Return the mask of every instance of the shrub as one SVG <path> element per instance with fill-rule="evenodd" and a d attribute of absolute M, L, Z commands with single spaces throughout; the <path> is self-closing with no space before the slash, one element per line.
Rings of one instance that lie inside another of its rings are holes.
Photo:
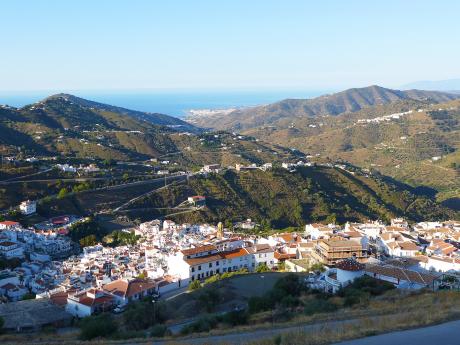
<path fill-rule="evenodd" d="M 286 295 L 288 296 L 283 297 L 280 302 L 281 306 L 288 308 L 292 308 L 297 306 L 301 303 L 299 299 L 298 298 L 291 295 Z"/>
<path fill-rule="evenodd" d="M 168 329 L 167 326 L 158 324 L 154 326 L 153 326 L 150 332 L 150 336 L 155 337 L 164 337 L 167 333 Z"/>
<path fill-rule="evenodd" d="M 370 294 L 364 291 L 362 291 L 354 289 L 350 289 L 345 293 L 344 306 L 346 307 L 350 307 L 354 305 L 361 304 L 367 304 L 370 298 Z"/>
<path fill-rule="evenodd" d="M 265 264 L 261 264 L 257 266 L 255 272 L 260 273 L 266 272 L 270 271 L 270 270 L 266 264 L 264 263 Z"/>
<path fill-rule="evenodd" d="M 248 320 L 248 313 L 245 311 L 232 311 L 223 315 L 222 321 L 227 324 L 231 326 L 242 325 L 247 324 Z"/>
<path fill-rule="evenodd" d="M 116 332 L 118 327 L 117 323 L 113 319 L 112 315 L 108 314 L 100 314 L 102 315 L 88 317 L 82 320 L 80 325 L 81 329 L 80 338 L 83 340 L 90 340 L 97 337 L 105 337 L 110 335 Z"/>
<path fill-rule="evenodd" d="M 330 300 L 326 299 L 319 298 L 315 298 L 305 303 L 304 312 L 306 315 L 310 315 L 319 313 L 323 313 L 332 312 L 338 309 L 337 305 L 331 302 Z"/>
<path fill-rule="evenodd" d="M 259 312 L 271 309 L 274 306 L 271 298 L 267 295 L 262 297 L 256 296 L 250 297 L 248 301 L 248 305 L 249 313 L 253 314 Z"/>
<path fill-rule="evenodd" d="M 188 287 L 188 290 L 192 291 L 201 288 L 201 284 L 199 280 L 195 280 L 191 282 Z"/>
<path fill-rule="evenodd" d="M 274 286 L 274 290 L 278 290 L 280 291 L 282 295 L 286 295 L 299 296 L 302 291 L 304 287 L 298 275 L 293 274 L 289 274 L 284 277 L 285 278 L 280 279 L 276 282 Z"/>
<path fill-rule="evenodd" d="M 204 309 L 208 312 L 212 312 L 217 304 L 218 304 L 220 297 L 219 292 L 215 290 L 208 289 L 202 292 L 198 297 L 198 300 L 200 309 Z"/>
<path fill-rule="evenodd" d="M 155 325 L 159 323 L 164 322 L 167 318 L 167 314 L 165 305 L 161 302 L 152 303 L 151 299 L 148 298 L 140 302 L 130 304 L 124 314 L 123 314 L 126 327 L 131 330 L 142 330 Z"/>
<path fill-rule="evenodd" d="M 219 321 L 217 317 L 215 316 L 205 316 L 194 322 L 186 326 L 181 330 L 181 334 L 185 334 L 203 332 L 208 332 L 212 329 L 216 327 Z"/>
<path fill-rule="evenodd" d="M 66 197 L 68 193 L 67 189 L 65 188 L 61 188 L 59 192 L 58 193 L 57 197 L 58 199 L 62 199 Z"/>
<path fill-rule="evenodd" d="M 204 281 L 203 285 L 205 285 L 216 282 L 220 280 L 221 280 L 221 276 L 219 274 L 215 274 L 217 275 L 214 275 L 208 278 Z"/>
<path fill-rule="evenodd" d="M 35 293 L 26 293 L 26 294 L 22 296 L 21 300 L 26 300 L 35 299 L 36 297 Z"/>
<path fill-rule="evenodd" d="M 344 296 L 346 295 L 347 291 L 352 290 L 356 290 L 368 293 L 373 296 L 377 296 L 381 295 L 386 292 L 395 288 L 394 285 L 388 282 L 376 279 L 369 276 L 365 275 L 356 279 L 349 285 L 346 288 L 339 291 L 339 295 Z"/>

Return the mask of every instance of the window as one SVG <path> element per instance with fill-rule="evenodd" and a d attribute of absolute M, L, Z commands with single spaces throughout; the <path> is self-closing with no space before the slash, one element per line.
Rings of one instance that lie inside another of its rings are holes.
<path fill-rule="evenodd" d="M 198 270 L 201 270 L 201 265 L 199 265 L 198 268 Z"/>
<path fill-rule="evenodd" d="M 216 261 L 216 266 L 219 266 L 219 261 Z"/>
<path fill-rule="evenodd" d="M 195 268 L 193 266 L 191 269 L 191 272 L 195 272 Z"/>
<path fill-rule="evenodd" d="M 212 267 L 212 263 L 209 263 L 209 267 Z"/>

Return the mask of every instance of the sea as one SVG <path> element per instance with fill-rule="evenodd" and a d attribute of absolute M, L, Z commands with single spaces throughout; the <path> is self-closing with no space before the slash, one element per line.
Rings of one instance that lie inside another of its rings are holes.
<path fill-rule="evenodd" d="M 181 118 L 188 117 L 190 110 L 211 110 L 248 107 L 272 103 L 288 98 L 313 98 L 333 91 L 320 90 L 316 91 L 308 90 L 278 90 L 252 91 L 224 90 L 198 91 L 194 90 L 136 91 L 63 91 L 79 97 L 98 102 L 140 111 L 161 113 Z M 15 92 L 0 92 L 0 104 L 19 107 L 39 101 L 48 96 L 62 92 L 57 91 Z"/>

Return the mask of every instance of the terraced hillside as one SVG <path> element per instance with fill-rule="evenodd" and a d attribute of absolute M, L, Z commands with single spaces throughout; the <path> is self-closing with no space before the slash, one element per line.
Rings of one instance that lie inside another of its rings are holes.
<path fill-rule="evenodd" d="M 459 174 L 460 160 L 459 152 L 460 142 L 460 101 L 456 100 L 447 103 L 433 104 L 425 101 L 403 100 L 387 105 L 376 106 L 356 112 L 333 116 L 324 116 L 317 118 L 303 118 L 292 121 L 278 122 L 278 126 L 264 126 L 244 131 L 245 134 L 288 147 L 296 148 L 307 154 L 320 155 L 326 160 L 344 160 L 360 167 L 375 170 L 416 187 L 427 187 L 432 189 L 432 193 L 440 200 L 455 208 L 460 208 L 460 178 Z"/>
<path fill-rule="evenodd" d="M 281 168 L 266 172 L 254 171 L 239 173 L 228 171 L 224 174 L 190 179 L 187 184 L 181 184 L 164 190 L 139 201 L 130 207 L 135 210 L 152 208 L 151 217 L 159 216 L 153 209 L 162 206 L 175 207 L 192 195 L 205 195 L 207 199 L 207 207 L 201 211 L 185 213 L 177 216 L 178 220 L 191 222 L 208 221 L 234 221 L 249 218 L 255 219 L 267 227 L 283 228 L 289 226 L 302 226 L 305 222 L 322 221 L 331 221 L 335 218 L 340 222 L 350 220 L 383 219 L 387 220 L 395 216 L 403 216 L 412 220 L 446 218 L 454 216 L 452 212 L 420 194 L 415 189 L 383 177 L 367 177 L 358 173 L 352 174 L 337 168 L 319 167 L 305 167 L 293 174 Z"/>

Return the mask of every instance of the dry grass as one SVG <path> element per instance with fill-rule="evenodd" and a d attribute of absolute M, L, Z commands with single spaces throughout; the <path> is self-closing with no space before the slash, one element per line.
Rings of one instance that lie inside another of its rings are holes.
<path fill-rule="evenodd" d="M 288 322 L 278 323 L 273 324 L 267 320 L 272 312 L 264 312 L 253 315 L 248 325 L 233 327 L 229 329 L 215 329 L 208 333 L 195 334 L 190 337 L 199 336 L 203 337 L 223 335 L 237 333 L 248 333 L 276 328 L 300 327 L 309 325 L 320 324 L 324 325 L 314 331 L 299 331 L 300 336 L 296 337 L 291 331 L 282 337 L 283 345 L 296 344 L 317 345 L 378 334 L 396 330 L 400 330 L 421 327 L 455 319 L 460 319 L 460 292 L 446 291 L 434 293 L 430 292 L 412 293 L 407 294 L 394 289 L 380 298 L 371 300 L 369 304 L 350 309 L 342 309 L 332 313 L 309 315 L 300 313 Z M 264 340 L 247 343 L 253 345 L 259 345 L 274 344 L 273 339 Z M 353 324 L 339 325 L 331 325 L 332 321 L 355 320 Z M 172 344 L 187 344 L 186 340 L 170 339 Z M 307 334 L 310 342 L 302 342 Z M 295 342 L 287 342 L 295 338 Z"/>
<path fill-rule="evenodd" d="M 300 344 L 311 345 L 320 345 L 393 331 L 427 326 L 451 320 L 460 319 L 460 292 L 452 291 L 411 293 L 405 294 L 400 291 L 394 290 L 379 298 L 371 300 L 369 304 L 351 309 L 345 309 L 332 313 L 325 314 L 307 315 L 300 313 L 288 322 L 280 323 L 263 322 L 267 317 L 267 312 L 254 315 L 249 325 L 236 327 L 229 329 L 217 329 L 205 334 L 195 334 L 185 338 L 166 338 L 165 341 L 169 344 L 187 344 L 188 337 L 222 335 L 236 333 L 251 333 L 259 330 L 280 328 L 280 335 L 276 343 L 282 345 Z M 88 342 L 78 341 L 76 333 L 60 334 L 6 334 L 0 336 L 0 344 L 21 344 L 25 343 L 69 345 L 74 344 L 143 344 L 152 343 L 152 339 L 106 340 L 96 340 Z M 247 345 L 267 345 L 275 344 L 275 338 L 271 337 L 253 341 L 249 336 Z M 294 327 L 299 327 L 298 331 L 283 333 L 283 328 Z M 333 321 L 353 320 L 342 324 L 333 323 Z M 307 330 L 302 328 L 307 325 L 317 325 Z M 256 323 L 258 319 L 261 323 Z"/>

